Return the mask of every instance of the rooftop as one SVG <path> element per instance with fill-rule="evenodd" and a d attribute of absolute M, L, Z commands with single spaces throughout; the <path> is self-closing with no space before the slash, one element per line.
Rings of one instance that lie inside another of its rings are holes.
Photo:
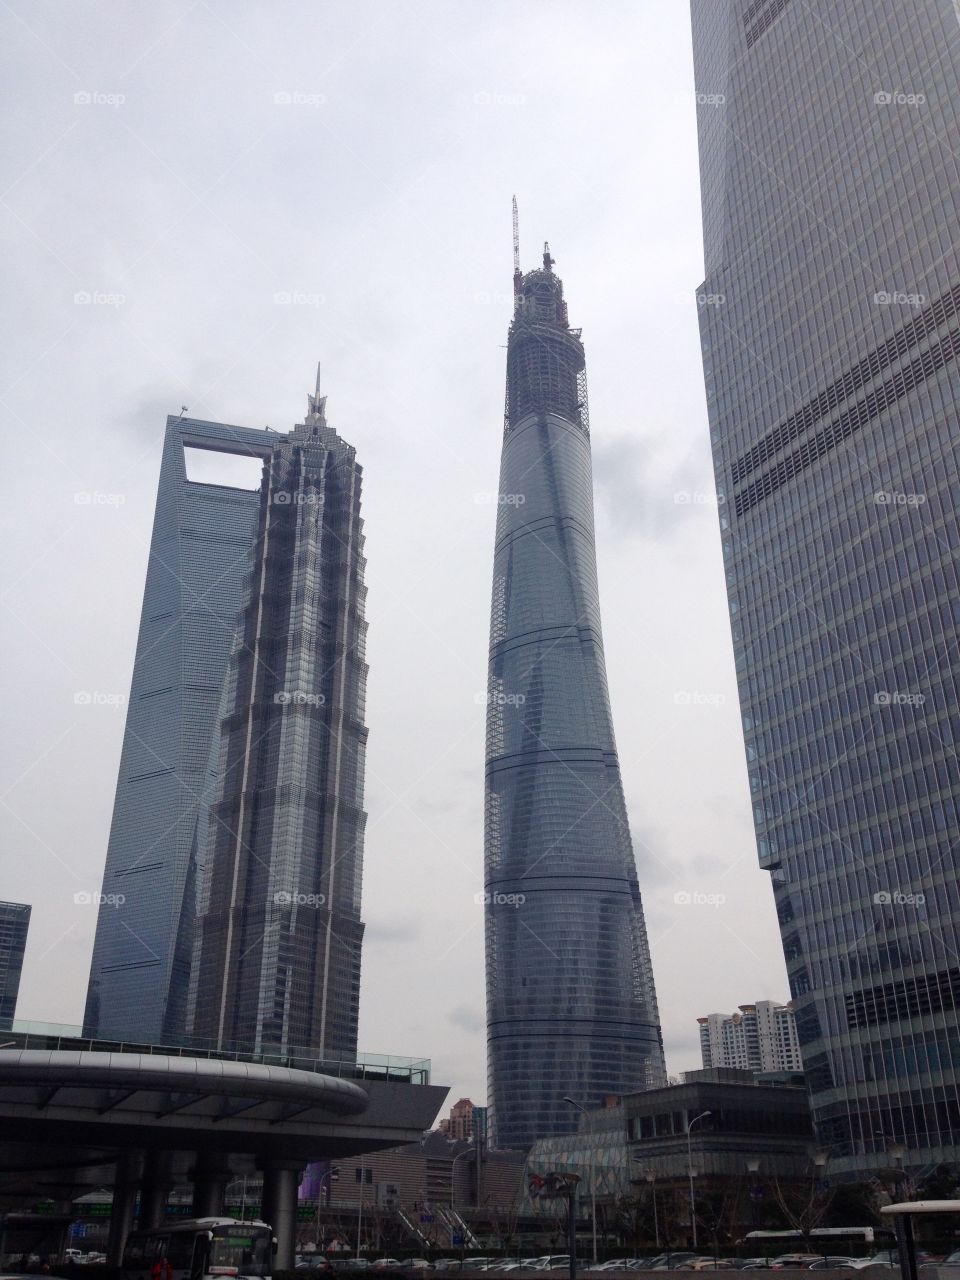
<path fill-rule="evenodd" d="M 431 1060 L 379 1054 L 358 1054 L 354 1062 L 323 1059 L 309 1054 L 247 1053 L 197 1045 L 161 1045 L 130 1041 L 116 1041 L 84 1037 L 80 1026 L 20 1020 L 14 1020 L 10 1029 L 3 1032 L 6 1046 L 22 1049 L 92 1051 L 227 1061 L 275 1066 L 328 1075 L 340 1079 L 385 1081 L 425 1085 L 430 1083 Z"/>

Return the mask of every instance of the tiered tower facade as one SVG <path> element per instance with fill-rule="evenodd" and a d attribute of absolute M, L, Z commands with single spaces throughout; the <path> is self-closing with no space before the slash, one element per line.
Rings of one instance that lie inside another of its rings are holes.
<path fill-rule="evenodd" d="M 487 707 L 485 875 L 488 1053 L 493 1145 L 517 1148 L 576 1128 L 576 1113 L 565 1096 L 589 1107 L 605 1096 L 663 1083 L 664 1069 L 656 996 L 608 700 L 598 598 L 584 352 L 579 331 L 569 327 L 563 289 L 547 249 L 541 269 L 515 277 L 515 312 L 508 339 L 507 393 L 494 564 Z"/>
<path fill-rule="evenodd" d="M 306 422 L 276 441 L 266 461 L 242 618 L 224 686 L 211 813 L 200 893 L 188 1021 L 192 1038 L 243 1051 L 351 1058 L 356 1052 L 362 931 L 360 904 L 364 826 L 365 648 L 363 528 L 360 514 L 361 472 L 353 449 L 325 422 L 325 400 L 313 395 Z"/>

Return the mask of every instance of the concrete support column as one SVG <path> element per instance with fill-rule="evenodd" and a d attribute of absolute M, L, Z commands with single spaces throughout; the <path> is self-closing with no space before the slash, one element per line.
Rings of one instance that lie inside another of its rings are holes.
<path fill-rule="evenodd" d="M 140 1152 L 123 1152 L 117 1160 L 113 1191 L 113 1197 L 106 1252 L 107 1266 L 119 1268 L 126 1238 L 132 1229 L 141 1161 Z"/>
<path fill-rule="evenodd" d="M 193 1203 L 193 1217 L 223 1217 L 225 1190 L 231 1175 L 227 1157 L 221 1153 L 198 1152 L 195 1164 L 191 1174 L 194 1186 Z"/>
<path fill-rule="evenodd" d="M 168 1198 L 173 1185 L 172 1168 L 172 1153 L 151 1148 L 145 1154 L 143 1172 L 140 1189 L 139 1229 L 150 1229 L 158 1227 L 162 1223 Z"/>
<path fill-rule="evenodd" d="M 262 1219 L 270 1224 L 277 1241 L 277 1248 L 273 1262 L 273 1270 L 292 1270 L 295 1265 L 295 1251 L 298 1201 L 297 1196 L 299 1183 L 306 1165 L 305 1161 L 269 1159 L 260 1163 L 264 1178 L 262 1204 Z"/>

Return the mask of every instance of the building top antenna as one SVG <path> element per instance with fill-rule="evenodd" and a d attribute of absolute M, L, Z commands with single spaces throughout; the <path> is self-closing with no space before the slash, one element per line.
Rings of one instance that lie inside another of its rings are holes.
<path fill-rule="evenodd" d="M 512 199 L 513 267 L 514 294 L 519 295 L 521 276 L 519 249 L 519 228 L 517 200 L 515 194 Z"/>

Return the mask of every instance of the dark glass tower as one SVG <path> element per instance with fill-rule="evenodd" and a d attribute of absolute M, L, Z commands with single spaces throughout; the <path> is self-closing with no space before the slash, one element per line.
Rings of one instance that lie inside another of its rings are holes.
<path fill-rule="evenodd" d="M 9 1030 L 15 1015 L 24 955 L 31 912 L 31 905 L 0 901 L 0 1031 Z"/>
<path fill-rule="evenodd" d="M 238 635 L 228 666 L 212 775 L 216 776 L 201 882 L 188 1020 L 190 1036 L 230 1049 L 349 1058 L 356 1053 L 361 948 L 360 895 L 365 814 L 363 810 L 365 653 L 363 532 L 360 514 L 361 471 L 354 452 L 324 420 L 324 399 L 314 396 L 305 424 L 277 438 L 265 463 L 258 518 Z"/>
<path fill-rule="evenodd" d="M 194 915 L 197 854 L 205 845 L 209 756 L 259 503 L 257 492 L 188 480 L 186 449 L 262 457 L 270 452 L 273 436 L 263 431 L 171 416 L 167 423 L 140 624 L 103 883 L 104 902 L 99 911 L 84 1020 L 85 1035 L 166 1044 L 183 1034 Z"/>
<path fill-rule="evenodd" d="M 581 331 L 569 328 L 562 287 L 547 251 L 541 269 L 515 277 L 515 312 L 508 339 L 507 398 L 494 563 L 487 712 L 485 873 L 488 1054 L 493 1142 L 512 1148 L 576 1129 L 576 1112 L 564 1098 L 598 1106 L 603 1096 L 663 1083 L 663 1056 L 654 984 L 616 752 L 605 675 L 595 561 L 591 458 Z"/>
<path fill-rule="evenodd" d="M 727 584 L 760 862 L 771 874 L 817 1134 L 836 1174 L 861 1174 L 892 1165 L 891 1146 L 907 1146 L 910 1166 L 957 1160 L 960 1149 L 960 696 L 960 468 L 960 237 L 960 16 L 951 0 L 692 0 L 706 275 L 699 297 L 704 364 Z"/>

